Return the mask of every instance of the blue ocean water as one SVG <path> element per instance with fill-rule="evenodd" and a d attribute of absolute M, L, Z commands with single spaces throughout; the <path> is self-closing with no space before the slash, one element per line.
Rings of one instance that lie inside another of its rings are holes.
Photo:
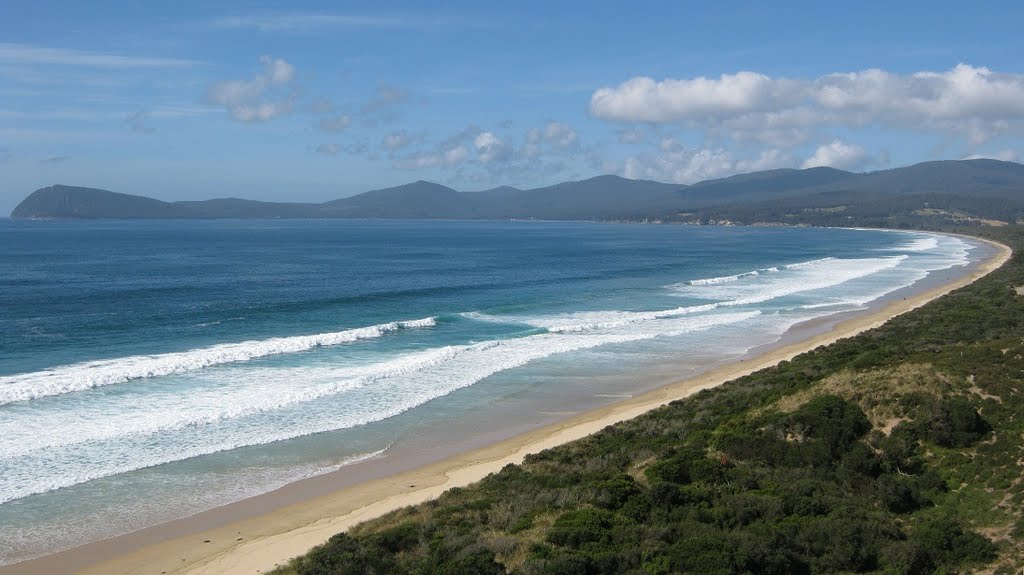
<path fill-rule="evenodd" d="M 800 321 L 856 309 L 939 271 L 966 265 L 989 248 L 960 238 L 919 233 L 837 229 L 733 228 L 573 223 L 393 221 L 0 221 L 0 564 L 196 512 L 371 456 L 387 457 L 388 448 L 426 429 L 503 406 L 573 405 L 625 391 L 639 372 L 696 368 L 774 341 Z"/>

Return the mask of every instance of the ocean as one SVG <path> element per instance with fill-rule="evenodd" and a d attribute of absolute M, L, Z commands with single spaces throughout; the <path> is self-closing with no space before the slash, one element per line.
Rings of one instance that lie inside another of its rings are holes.
<path fill-rule="evenodd" d="M 991 247 L 970 240 L 926 233 L 844 229 L 746 228 L 546 222 L 357 221 L 0 221 L 0 565 L 178 518 L 372 458 L 388 458 L 402 447 L 442 445 L 455 433 L 498 437 L 625 397 L 734 358 L 780 339 L 789 328 L 808 320 L 856 310 L 959 269 L 991 253 Z"/>

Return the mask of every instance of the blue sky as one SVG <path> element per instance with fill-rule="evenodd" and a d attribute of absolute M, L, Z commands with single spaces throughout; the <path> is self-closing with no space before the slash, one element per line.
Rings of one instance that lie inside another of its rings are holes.
<path fill-rule="evenodd" d="M 467 191 L 505 185 L 533 187 L 606 173 L 684 183 L 759 169 L 821 165 L 864 171 L 925 161 L 980 156 L 1016 160 L 1024 150 L 1024 75 L 1020 34 L 1024 6 L 1017 3 L 909 2 L 512 2 L 308 2 L 27 2 L 0 0 L 0 213 L 6 213 L 33 189 L 57 183 L 89 186 L 174 200 L 232 196 L 271 200 L 322 201 L 425 178 Z"/>

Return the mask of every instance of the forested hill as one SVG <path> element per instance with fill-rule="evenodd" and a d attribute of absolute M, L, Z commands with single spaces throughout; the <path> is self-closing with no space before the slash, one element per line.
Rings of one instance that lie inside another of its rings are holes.
<path fill-rule="evenodd" d="M 705 574 L 934 573 L 986 572 L 1012 574 L 1024 569 L 1024 444 L 1024 392 L 1024 234 L 1019 225 L 996 229 L 977 227 L 964 232 L 994 234 L 1017 251 L 1009 263 L 983 279 L 873 329 L 608 428 L 593 436 L 536 454 L 469 487 L 450 490 L 438 500 L 400 510 L 361 525 L 275 571 L 275 575 L 408 574 L 496 574 L 536 575 L 701 573 Z"/>
<path fill-rule="evenodd" d="M 439 184 L 422 181 L 364 193 L 319 204 L 266 202 L 235 198 L 171 202 L 91 188 L 57 185 L 35 191 L 16 207 L 10 216 L 14 218 L 403 218 L 432 219 L 539 219 L 652 220 L 694 223 L 768 223 L 839 225 L 896 225 L 906 218 L 933 223 L 987 218 L 1007 222 L 1024 218 L 1024 164 L 991 160 L 937 161 L 870 173 L 854 173 L 828 168 L 771 170 L 700 182 L 689 186 L 605 176 L 525 190 L 506 186 L 478 192 L 461 192 Z"/>

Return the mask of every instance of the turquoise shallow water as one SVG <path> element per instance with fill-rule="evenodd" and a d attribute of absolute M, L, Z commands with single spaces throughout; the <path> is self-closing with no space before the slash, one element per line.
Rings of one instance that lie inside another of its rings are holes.
<path fill-rule="evenodd" d="M 84 222 L 0 220 L 0 524 L 0 562 L 9 562 L 223 504 L 368 457 L 387 457 L 389 447 L 449 422 L 508 407 L 570 409 L 600 396 L 629 393 L 629 375 L 671 363 L 674 371 L 731 357 L 772 341 L 798 322 L 862 307 L 937 272 L 965 265 L 988 249 L 953 237 L 913 233 L 828 229 L 720 228 L 569 223 L 353 221 Z"/>

